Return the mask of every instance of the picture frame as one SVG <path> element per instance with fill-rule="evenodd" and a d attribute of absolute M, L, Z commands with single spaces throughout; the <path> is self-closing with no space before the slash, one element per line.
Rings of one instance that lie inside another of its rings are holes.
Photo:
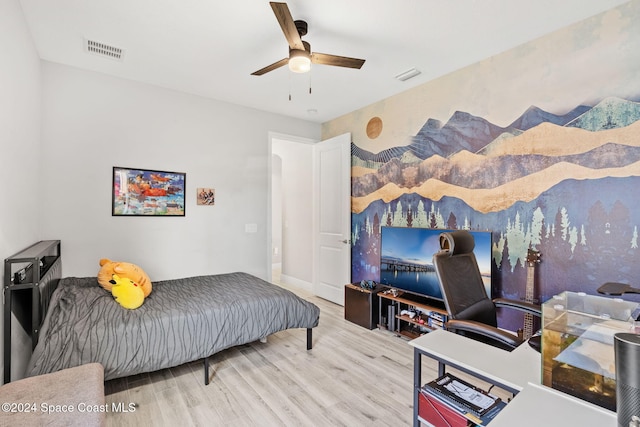
<path fill-rule="evenodd" d="M 196 197 L 197 201 L 197 205 L 206 205 L 211 206 L 215 204 L 215 188 L 197 188 L 197 192 Z"/>
<path fill-rule="evenodd" d="M 181 217 L 185 216 L 186 173 L 135 168 L 113 167 L 112 192 L 112 216 L 144 216 Z"/>

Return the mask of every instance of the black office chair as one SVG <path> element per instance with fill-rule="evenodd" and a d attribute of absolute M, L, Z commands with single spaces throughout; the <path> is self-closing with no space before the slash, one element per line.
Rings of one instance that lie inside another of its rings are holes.
<path fill-rule="evenodd" d="M 440 244 L 441 250 L 433 256 L 433 260 L 449 319 L 445 326 L 447 330 L 475 339 L 506 350 L 511 351 L 524 342 L 521 338 L 514 334 L 497 327 L 497 309 L 502 307 L 515 309 L 541 317 L 541 306 L 530 303 L 500 298 L 493 300 L 487 295 L 480 271 L 473 251 L 475 244 L 473 235 L 465 230 L 452 231 L 440 234 Z M 536 348 L 536 344 L 532 343 L 532 347 Z"/>

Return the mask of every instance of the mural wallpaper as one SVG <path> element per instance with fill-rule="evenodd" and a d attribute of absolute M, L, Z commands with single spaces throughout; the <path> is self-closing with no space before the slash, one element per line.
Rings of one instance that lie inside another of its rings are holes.
<path fill-rule="evenodd" d="M 636 189 L 640 187 L 640 100 L 609 97 L 592 106 L 580 105 L 561 117 L 532 106 L 509 125 L 503 128 L 486 120 L 461 111 L 455 112 L 445 124 L 430 118 L 408 145 L 394 147 L 374 154 L 352 144 L 352 280 L 379 279 L 380 225 L 394 226 L 486 230 L 492 231 L 493 259 L 492 272 L 494 297 L 523 298 L 526 283 L 527 249 L 533 248 L 542 254 L 537 281 L 537 299 L 543 301 L 564 290 L 583 291 L 594 295 L 598 287 L 608 281 L 618 281 L 640 285 L 638 230 L 640 223 L 640 203 Z"/>
<path fill-rule="evenodd" d="M 542 302 L 565 289 L 595 294 L 598 287 L 608 281 L 620 281 L 640 287 L 640 255 L 638 231 L 640 224 L 640 51 L 640 0 L 635 0 L 425 83 L 323 124 L 323 139 L 349 132 L 352 136 L 352 281 L 379 278 L 380 227 L 384 225 L 492 231 L 492 296 L 524 299 L 528 273 L 534 270 L 536 299 Z M 500 325 L 512 330 L 522 326 L 522 317 L 505 312 L 500 313 Z M 529 247 L 541 252 L 541 262 L 530 268 L 525 261 Z M 623 298 L 640 302 L 640 295 L 626 294 Z"/>

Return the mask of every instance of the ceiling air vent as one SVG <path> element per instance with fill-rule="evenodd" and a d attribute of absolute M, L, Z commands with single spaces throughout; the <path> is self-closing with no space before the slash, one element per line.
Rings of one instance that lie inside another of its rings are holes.
<path fill-rule="evenodd" d="M 100 56 L 119 61 L 122 61 L 124 54 L 124 49 L 112 46 L 104 43 L 84 38 L 84 50 L 89 53 Z"/>
<path fill-rule="evenodd" d="M 395 76 L 396 79 L 401 81 L 405 81 L 410 79 L 422 73 L 419 70 L 414 67 L 413 67 Z"/>

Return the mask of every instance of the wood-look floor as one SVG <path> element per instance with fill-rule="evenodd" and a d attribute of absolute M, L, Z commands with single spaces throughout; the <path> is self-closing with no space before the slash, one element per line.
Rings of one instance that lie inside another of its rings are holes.
<path fill-rule="evenodd" d="M 385 331 L 366 329 L 345 320 L 343 307 L 294 289 L 290 289 L 321 307 L 320 324 L 313 332 L 313 350 L 306 351 L 306 329 L 296 329 L 279 332 L 269 337 L 267 343 L 256 342 L 226 350 L 210 358 L 210 384 L 205 386 L 202 360 L 178 367 L 105 382 L 106 403 L 138 404 L 133 412 L 108 412 L 107 426 L 285 426 L 408 426 L 412 424 L 413 349 L 405 340 Z M 423 363 L 423 381 L 436 377 L 436 363 L 428 358 Z"/>

